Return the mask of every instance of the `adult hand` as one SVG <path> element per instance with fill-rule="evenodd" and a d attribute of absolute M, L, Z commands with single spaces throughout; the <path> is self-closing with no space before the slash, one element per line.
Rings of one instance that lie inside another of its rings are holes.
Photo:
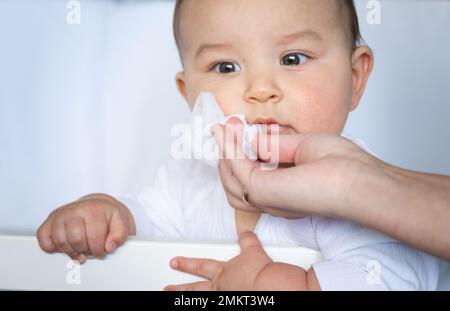
<path fill-rule="evenodd" d="M 242 127 L 230 126 L 216 126 L 215 131 L 216 138 L 225 158 L 221 163 L 221 178 L 231 205 L 235 208 L 250 211 L 266 212 L 275 216 L 292 217 L 303 217 L 311 214 L 346 219 L 382 232 L 422 250 L 450 261 L 450 176 L 416 172 L 396 167 L 384 162 L 369 154 L 352 142 L 338 135 L 322 134 L 278 135 L 279 141 L 275 146 L 269 135 L 263 134 L 259 136 L 253 148 L 261 161 L 271 162 L 278 161 L 291 166 L 270 170 L 260 169 L 261 163 L 246 159 L 241 148 Z M 250 204 L 243 203 L 242 196 L 244 189 L 247 194 L 246 199 Z"/>
<path fill-rule="evenodd" d="M 220 162 L 219 167 L 221 180 L 231 206 L 239 210 L 258 212 L 262 211 L 277 216 L 292 218 L 304 217 L 312 214 L 335 215 L 336 210 L 347 204 L 348 196 L 352 189 L 355 175 L 367 172 L 383 173 L 382 167 L 377 159 L 368 154 L 352 142 L 340 136 L 329 134 L 280 135 L 273 140 L 274 136 L 262 134 L 253 142 L 253 148 L 262 162 L 279 162 L 280 167 L 274 170 L 266 169 L 261 169 L 261 162 L 253 162 L 246 159 L 240 147 L 242 132 L 240 121 L 232 118 L 226 126 L 217 126 L 214 130 L 217 141 L 223 154 L 223 158 Z M 244 190 L 248 193 L 247 200 L 243 200 Z"/>

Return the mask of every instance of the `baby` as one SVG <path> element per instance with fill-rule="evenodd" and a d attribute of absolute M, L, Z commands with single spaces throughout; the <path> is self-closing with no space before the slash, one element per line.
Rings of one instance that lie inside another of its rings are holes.
<path fill-rule="evenodd" d="M 373 54 L 367 46 L 361 45 L 357 15 L 352 0 L 178 0 L 174 16 L 174 32 L 184 70 L 176 75 L 177 88 L 192 110 L 196 99 L 201 92 L 213 93 L 224 115 L 243 114 L 249 124 L 278 124 L 282 135 L 313 132 L 342 133 L 348 114 L 357 107 L 362 96 L 373 65 Z M 438 262 L 435 258 L 415 250 L 377 232 L 346 221 L 321 217 L 312 217 L 301 219 L 284 219 L 265 214 L 248 213 L 231 208 L 243 203 L 231 196 L 223 189 L 218 170 L 198 160 L 171 160 L 159 170 L 154 185 L 137 194 L 117 199 L 103 194 L 92 194 L 54 210 L 36 233 L 41 247 L 46 252 L 60 251 L 81 262 L 86 260 L 85 254 L 100 257 L 112 252 L 131 235 L 187 239 L 236 240 L 239 233 L 250 230 L 255 232 L 264 244 L 275 244 L 304 246 L 321 251 L 324 259 L 309 270 L 307 288 L 326 290 L 435 290 L 438 282 Z M 373 264 L 378 266 L 379 280 L 372 283 L 368 277 Z"/>

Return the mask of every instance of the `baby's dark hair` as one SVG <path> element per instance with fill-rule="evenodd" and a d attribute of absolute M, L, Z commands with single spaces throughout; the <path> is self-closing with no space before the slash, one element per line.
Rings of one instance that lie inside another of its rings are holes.
<path fill-rule="evenodd" d="M 354 0 L 335 0 L 335 2 L 338 6 L 341 14 L 345 23 L 345 31 L 349 39 L 352 50 L 357 47 L 361 39 L 358 17 L 354 3 Z M 173 21 L 173 31 L 176 43 L 179 50 L 180 50 L 180 25 L 181 13 L 183 5 L 187 0 L 176 0 Z"/>

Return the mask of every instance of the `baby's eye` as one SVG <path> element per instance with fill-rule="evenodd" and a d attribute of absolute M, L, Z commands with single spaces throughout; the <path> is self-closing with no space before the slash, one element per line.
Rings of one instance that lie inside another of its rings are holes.
<path fill-rule="evenodd" d="M 214 65 L 212 69 L 218 73 L 224 74 L 229 73 L 240 71 L 240 69 L 241 69 L 239 65 L 231 62 L 222 62 L 215 65 Z"/>
<path fill-rule="evenodd" d="M 292 67 L 300 65 L 306 62 L 309 58 L 309 57 L 301 53 L 291 53 L 286 55 L 282 58 L 281 63 L 283 65 L 290 66 Z"/>

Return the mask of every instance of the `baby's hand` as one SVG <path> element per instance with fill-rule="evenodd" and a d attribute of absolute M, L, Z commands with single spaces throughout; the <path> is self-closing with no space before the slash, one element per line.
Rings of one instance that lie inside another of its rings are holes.
<path fill-rule="evenodd" d="M 131 213 L 127 207 L 112 197 L 104 194 L 91 194 L 76 201 L 63 206 L 53 211 L 37 231 L 37 236 L 40 247 L 45 251 L 50 253 L 58 251 L 66 254 L 71 258 L 81 263 L 86 262 L 86 256 L 103 257 L 108 253 L 112 253 L 117 247 L 124 243 L 128 235 L 135 235 L 135 225 L 133 217 Z"/>
<path fill-rule="evenodd" d="M 230 290 L 235 291 L 302 290 L 320 290 L 320 286 L 313 270 L 306 271 L 300 267 L 280 262 L 273 262 L 264 250 L 257 236 L 252 232 L 245 232 L 239 236 L 239 242 L 241 249 L 241 254 L 226 262 L 209 259 L 188 258 L 184 257 L 177 257 L 171 260 L 171 267 L 177 270 L 199 276 L 207 280 L 178 285 L 170 285 L 165 287 L 165 290 L 174 291 L 188 291 L 199 290 L 204 291 L 217 290 L 226 291 Z"/>

